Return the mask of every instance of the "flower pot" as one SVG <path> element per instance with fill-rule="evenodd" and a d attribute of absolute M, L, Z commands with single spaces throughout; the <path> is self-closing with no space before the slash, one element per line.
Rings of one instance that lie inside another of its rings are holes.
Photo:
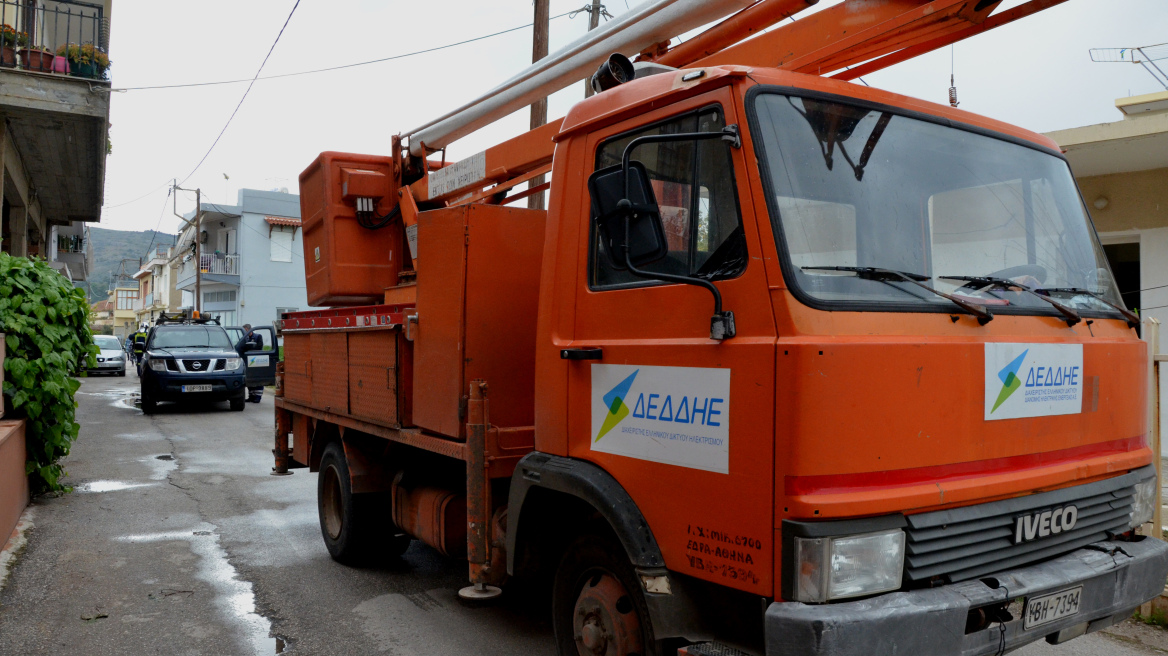
<path fill-rule="evenodd" d="M 71 69 L 67 58 L 60 56 L 56 56 L 52 58 L 51 69 L 53 73 L 69 74 Z"/>
<path fill-rule="evenodd" d="M 14 47 L 5 45 L 0 50 L 0 66 L 14 67 L 16 64 L 16 51 Z"/>
<path fill-rule="evenodd" d="M 97 76 L 96 66 L 92 63 L 71 63 L 71 75 L 80 77 L 91 78 L 96 78 Z"/>
<path fill-rule="evenodd" d="M 39 50 L 25 49 L 19 50 L 24 68 L 31 71 L 48 72 L 52 70 L 55 57 L 53 54 Z"/>

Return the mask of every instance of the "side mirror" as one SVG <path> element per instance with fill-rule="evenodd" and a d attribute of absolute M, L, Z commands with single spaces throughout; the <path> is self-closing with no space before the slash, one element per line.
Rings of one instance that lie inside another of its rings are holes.
<path fill-rule="evenodd" d="M 627 269 L 624 253 L 626 245 L 625 217 L 629 218 L 628 235 L 628 259 L 637 268 L 660 260 L 668 254 L 668 247 L 659 209 L 647 171 L 642 163 L 633 160 L 628 166 L 627 193 L 628 203 L 622 203 L 626 198 L 626 180 L 621 164 L 595 171 L 589 178 L 588 183 L 591 198 L 592 214 L 611 264 L 616 270 Z"/>

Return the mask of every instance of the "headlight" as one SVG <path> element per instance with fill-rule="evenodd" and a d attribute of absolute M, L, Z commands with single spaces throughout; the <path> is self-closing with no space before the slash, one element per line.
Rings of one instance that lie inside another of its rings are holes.
<path fill-rule="evenodd" d="M 166 365 L 165 360 L 159 359 L 153 359 L 149 361 L 149 365 L 150 369 L 157 372 L 161 372 L 166 371 Z"/>
<path fill-rule="evenodd" d="M 106 359 L 112 361 L 123 361 L 125 357 L 119 354 Z"/>
<path fill-rule="evenodd" d="M 901 587 L 906 535 L 899 529 L 886 531 L 850 536 L 794 539 L 794 595 L 796 601 L 822 603 L 830 600 L 868 595 L 895 590 Z"/>
<path fill-rule="evenodd" d="M 1130 527 L 1136 528 L 1145 523 L 1152 521 L 1153 517 L 1155 504 L 1158 500 L 1156 478 L 1154 477 L 1135 485 Z"/>
<path fill-rule="evenodd" d="M 238 370 L 242 365 L 242 358 L 227 358 L 225 366 L 226 370 L 231 371 Z"/>

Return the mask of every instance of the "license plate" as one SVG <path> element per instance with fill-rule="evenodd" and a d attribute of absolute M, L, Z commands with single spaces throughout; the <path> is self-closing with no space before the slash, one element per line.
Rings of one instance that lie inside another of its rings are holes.
<path fill-rule="evenodd" d="M 200 384 L 198 385 L 183 385 L 182 390 L 184 393 L 189 392 L 208 392 L 212 391 L 212 385 L 208 384 Z"/>
<path fill-rule="evenodd" d="M 1078 614 L 1080 608 L 1081 586 L 1044 596 L 1031 598 L 1027 601 L 1024 616 L 1024 630 L 1050 623 L 1062 618 Z"/>

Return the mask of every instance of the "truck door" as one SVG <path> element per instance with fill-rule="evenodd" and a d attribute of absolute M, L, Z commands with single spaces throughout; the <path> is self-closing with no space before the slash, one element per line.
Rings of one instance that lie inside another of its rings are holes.
<path fill-rule="evenodd" d="M 274 385 L 276 364 L 279 359 L 278 345 L 274 328 L 270 326 L 253 327 L 252 332 L 260 338 L 258 342 L 259 348 L 247 350 L 246 343 L 241 343 L 239 349 L 246 365 L 246 385 L 252 387 Z"/>
<path fill-rule="evenodd" d="M 763 595 L 772 595 L 775 360 L 776 334 L 742 150 L 723 140 L 647 143 L 636 147 L 631 158 L 644 164 L 660 208 L 669 252 L 663 259 L 642 268 L 676 275 L 701 276 L 714 282 L 736 319 L 737 336 L 720 342 L 709 338 L 714 296 L 701 287 L 642 279 L 612 265 L 593 223 L 580 251 L 575 318 L 569 357 L 593 357 L 569 362 L 569 454 L 598 464 L 621 482 L 646 517 L 671 570 Z M 624 147 L 637 136 L 719 131 L 728 123 L 747 124 L 737 117 L 731 92 L 722 89 L 626 122 L 590 136 L 589 149 L 597 170 L 620 163 Z M 591 216 L 585 193 L 579 211 L 582 217 Z"/>

